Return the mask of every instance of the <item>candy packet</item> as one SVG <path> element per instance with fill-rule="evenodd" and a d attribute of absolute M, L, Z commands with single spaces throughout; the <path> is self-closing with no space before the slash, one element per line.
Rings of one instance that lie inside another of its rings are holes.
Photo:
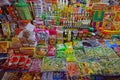
<path fill-rule="evenodd" d="M 42 61 L 42 71 L 53 71 L 53 58 L 45 57 L 44 57 Z"/>
<path fill-rule="evenodd" d="M 40 58 L 46 55 L 48 51 L 48 45 L 38 45 L 36 48 L 36 54 L 35 52 L 34 57 L 39 58 Z"/>
<path fill-rule="evenodd" d="M 32 59 L 32 63 L 29 70 L 31 72 L 40 72 L 41 70 L 42 61 L 39 59 Z"/>
<path fill-rule="evenodd" d="M 57 51 L 57 58 L 66 58 L 67 56 L 65 53 L 65 51 Z"/>
<path fill-rule="evenodd" d="M 81 61 L 86 59 L 86 57 L 85 53 L 81 50 L 74 50 L 76 58 L 77 58 L 77 61 Z"/>
<path fill-rule="evenodd" d="M 78 63 L 73 62 L 69 62 L 67 65 L 67 71 L 68 75 L 72 77 L 73 76 L 81 75 L 80 74 L 80 69 L 78 65 L 76 64 Z"/>
<path fill-rule="evenodd" d="M 36 35 L 37 43 L 43 45 L 44 44 L 48 44 L 49 36 L 49 31 L 47 30 L 36 29 L 38 28 L 35 29 Z"/>
<path fill-rule="evenodd" d="M 50 37 L 49 38 L 49 42 L 51 45 L 55 45 L 56 43 L 57 31 L 55 30 L 49 30 Z"/>
<path fill-rule="evenodd" d="M 72 42 L 66 42 L 65 45 L 66 48 L 69 49 L 73 50 Z"/>
<path fill-rule="evenodd" d="M 35 44 L 37 44 L 34 30 L 35 26 L 29 23 L 28 23 L 24 30 L 21 31 L 18 36 L 23 47 L 29 47 L 33 46 L 33 47 L 37 45 Z"/>
<path fill-rule="evenodd" d="M 56 71 L 65 71 L 66 69 L 66 65 L 65 61 L 59 58 L 54 58 L 53 61 L 53 70 Z"/>
<path fill-rule="evenodd" d="M 94 52 L 93 49 L 94 48 L 84 48 L 86 55 L 90 58 L 95 58 L 96 57 Z"/>
<path fill-rule="evenodd" d="M 65 51 L 66 49 L 65 45 L 63 44 L 56 44 L 57 51 Z"/>
<path fill-rule="evenodd" d="M 56 56 L 56 47 L 51 45 L 48 47 L 48 52 L 47 56 Z"/>
<path fill-rule="evenodd" d="M 83 49 L 83 45 L 82 42 L 75 40 L 73 42 L 73 48 L 76 49 Z"/>

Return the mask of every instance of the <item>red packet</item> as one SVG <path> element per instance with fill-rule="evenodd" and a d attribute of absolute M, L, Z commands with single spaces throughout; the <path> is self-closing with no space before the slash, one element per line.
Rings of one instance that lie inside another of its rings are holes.
<path fill-rule="evenodd" d="M 31 57 L 30 59 L 29 57 L 28 60 L 26 62 L 24 66 L 24 69 L 29 69 L 31 65 L 32 61 Z"/>
<path fill-rule="evenodd" d="M 19 67 L 23 67 L 27 61 L 28 60 L 28 56 L 24 55 L 21 55 L 21 57 L 19 61 Z"/>
<path fill-rule="evenodd" d="M 47 56 L 56 56 L 56 47 L 51 45 L 48 47 L 48 52 Z"/>

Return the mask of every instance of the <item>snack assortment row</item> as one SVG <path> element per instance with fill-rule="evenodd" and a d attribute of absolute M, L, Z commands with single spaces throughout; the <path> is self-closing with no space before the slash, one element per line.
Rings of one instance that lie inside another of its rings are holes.
<path fill-rule="evenodd" d="M 92 79 L 91 75 L 120 75 L 120 60 L 119 56 L 120 50 L 119 46 L 120 44 L 119 38 L 120 40 L 120 5 L 119 7 L 120 1 L 118 0 L 13 0 L 7 1 L 9 0 L 3 0 L 4 5 L 0 4 L 0 63 L 0 71 L 5 72 L 3 80 L 57 80 L 107 80 L 105 79 Z"/>

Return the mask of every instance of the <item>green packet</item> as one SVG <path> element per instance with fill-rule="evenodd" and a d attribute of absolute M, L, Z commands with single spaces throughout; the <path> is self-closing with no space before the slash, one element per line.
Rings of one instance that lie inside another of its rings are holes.
<path fill-rule="evenodd" d="M 66 49 L 65 45 L 63 44 L 56 44 L 57 51 L 65 51 Z"/>
<path fill-rule="evenodd" d="M 81 41 L 75 40 L 73 42 L 73 48 L 76 49 L 83 49 L 83 45 Z"/>
<path fill-rule="evenodd" d="M 57 51 L 57 58 L 66 58 L 67 54 L 65 54 L 65 51 Z"/>

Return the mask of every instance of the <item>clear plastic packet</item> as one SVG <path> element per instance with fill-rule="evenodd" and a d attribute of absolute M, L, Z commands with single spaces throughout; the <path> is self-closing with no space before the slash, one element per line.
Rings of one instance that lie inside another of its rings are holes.
<path fill-rule="evenodd" d="M 75 40 L 73 42 L 73 48 L 77 50 L 78 49 L 83 49 L 83 45 L 82 42 Z"/>
<path fill-rule="evenodd" d="M 36 48 L 36 53 L 34 55 L 35 58 L 40 58 L 46 55 L 48 51 L 48 45 L 38 45 Z"/>
<path fill-rule="evenodd" d="M 86 55 L 90 58 L 95 58 L 95 54 L 93 50 L 93 48 L 84 48 Z"/>
<path fill-rule="evenodd" d="M 76 58 L 77 58 L 77 61 L 81 61 L 86 59 L 86 56 L 82 50 L 74 50 Z"/>
<path fill-rule="evenodd" d="M 37 45 L 35 44 L 37 44 L 34 30 L 35 26 L 29 23 L 28 23 L 24 30 L 21 31 L 18 36 L 23 47 L 29 47 L 33 46 L 33 47 Z"/>
<path fill-rule="evenodd" d="M 44 57 L 42 61 L 42 71 L 53 71 L 53 58 L 45 57 Z"/>
<path fill-rule="evenodd" d="M 67 71 L 68 75 L 72 77 L 73 76 L 81 75 L 80 74 L 80 69 L 77 63 L 73 62 L 69 62 L 67 65 Z"/>
<path fill-rule="evenodd" d="M 53 71 L 65 71 L 66 69 L 66 65 L 65 61 L 59 58 L 54 58 L 53 61 Z"/>
<path fill-rule="evenodd" d="M 56 47 L 51 45 L 48 47 L 48 51 L 47 56 L 56 56 Z"/>
<path fill-rule="evenodd" d="M 65 51 L 57 51 L 57 58 L 66 58 L 67 56 L 65 53 Z"/>
<path fill-rule="evenodd" d="M 40 72 L 41 70 L 42 61 L 39 59 L 32 59 L 32 63 L 29 70 L 31 72 Z"/>
<path fill-rule="evenodd" d="M 57 51 L 65 51 L 66 49 L 65 45 L 63 44 L 56 44 Z"/>
<path fill-rule="evenodd" d="M 48 44 L 49 36 L 49 31 L 45 30 L 35 29 L 36 35 L 37 43 L 42 45 L 47 44 Z"/>

